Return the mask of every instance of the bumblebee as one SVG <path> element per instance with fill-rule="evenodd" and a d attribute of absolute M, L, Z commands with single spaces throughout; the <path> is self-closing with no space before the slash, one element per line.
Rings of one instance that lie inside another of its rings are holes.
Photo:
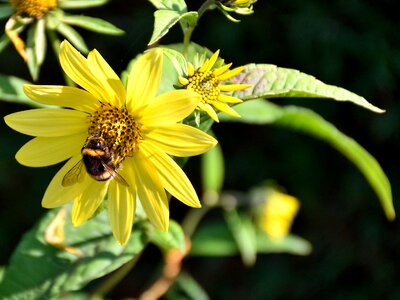
<path fill-rule="evenodd" d="M 81 150 L 82 158 L 76 165 L 67 172 L 62 181 L 63 187 L 70 186 L 78 182 L 82 181 L 84 173 L 83 166 L 85 166 L 86 172 L 94 179 L 98 181 L 105 181 L 114 179 L 123 184 L 129 186 L 122 176 L 121 176 L 116 172 L 120 169 L 122 160 L 118 160 L 114 163 L 114 155 L 110 152 L 108 147 L 104 143 L 103 139 L 97 136 L 89 136 Z"/>

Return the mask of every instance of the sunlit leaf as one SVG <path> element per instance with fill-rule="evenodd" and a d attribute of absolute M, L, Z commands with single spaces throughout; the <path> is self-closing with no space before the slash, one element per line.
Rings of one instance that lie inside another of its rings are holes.
<path fill-rule="evenodd" d="M 68 217 L 65 227 L 66 244 L 78 248 L 83 254 L 83 258 L 49 245 L 44 238 L 44 232 L 56 214 L 57 210 L 52 210 L 44 216 L 38 225 L 24 236 L 11 257 L 10 265 L 6 269 L 3 280 L 0 284 L 0 294 L 2 298 L 23 299 L 59 299 L 58 295 L 63 292 L 79 290 L 89 282 L 113 271 L 139 254 L 148 242 L 140 228 L 134 228 L 135 232 L 131 237 L 126 246 L 122 247 L 116 242 L 112 234 L 106 213 L 100 214 L 93 219 L 78 227 L 73 227 Z"/>
<path fill-rule="evenodd" d="M 153 243 L 162 249 L 166 251 L 176 248 L 181 250 L 182 252 L 185 251 L 185 237 L 183 231 L 181 227 L 178 223 L 173 220 L 170 220 L 168 232 L 164 232 L 153 227 L 147 232 L 149 241 Z"/>
<path fill-rule="evenodd" d="M 265 234 L 259 230 L 257 233 L 257 248 L 259 253 L 281 253 L 283 252 L 296 255 L 309 255 L 312 250 L 312 245 L 307 241 L 297 236 L 290 234 L 281 239 L 277 240 L 272 240 Z"/>
<path fill-rule="evenodd" d="M 56 28 L 57 31 L 71 42 L 79 51 L 83 53 L 87 53 L 89 51 L 85 42 L 81 35 L 72 27 L 65 23 L 61 22 L 59 22 L 57 27 Z"/>
<path fill-rule="evenodd" d="M 182 13 L 174 10 L 169 10 L 165 9 L 163 10 L 159 10 L 155 11 L 154 16 L 155 17 L 153 34 L 148 44 L 151 45 L 155 43 L 161 39 L 165 34 L 167 34 L 170 29 L 181 20 L 185 20 L 185 22 L 192 24 L 197 18 L 197 12 L 186 12 Z"/>
<path fill-rule="evenodd" d="M 81 15 L 62 15 L 62 21 L 70 25 L 77 26 L 94 32 L 111 35 L 121 35 L 125 32 L 114 25 L 104 20 L 97 18 L 90 17 Z"/>
<path fill-rule="evenodd" d="M 148 0 L 158 9 L 165 9 L 174 10 L 182 13 L 187 11 L 187 7 L 185 1 L 183 0 Z"/>
<path fill-rule="evenodd" d="M 381 113 L 385 111 L 371 104 L 364 98 L 343 88 L 331 85 L 327 85 L 314 77 L 293 69 L 281 68 L 274 65 L 264 64 L 248 64 L 241 73 L 231 80 L 236 83 L 253 84 L 253 87 L 235 92 L 234 96 L 244 100 L 259 98 L 290 97 L 328 98 L 340 101 L 348 101 L 375 112 Z"/>
<path fill-rule="evenodd" d="M 342 133 L 333 125 L 311 110 L 295 106 L 280 107 L 264 100 L 250 100 L 235 106 L 235 110 L 241 115 L 241 118 L 235 118 L 221 114 L 221 120 L 226 121 L 263 124 L 273 124 L 305 133 L 328 143 L 356 165 L 372 187 L 379 198 L 386 214 L 387 218 L 391 220 L 395 218 L 395 214 L 390 183 L 384 172 L 374 157 L 370 155 L 367 151 L 354 140 Z M 255 110 L 263 116 L 264 120 L 255 116 Z"/>
<path fill-rule="evenodd" d="M 110 1 L 108 0 L 59 0 L 57 6 L 63 9 L 78 9 L 92 7 L 101 6 Z"/>

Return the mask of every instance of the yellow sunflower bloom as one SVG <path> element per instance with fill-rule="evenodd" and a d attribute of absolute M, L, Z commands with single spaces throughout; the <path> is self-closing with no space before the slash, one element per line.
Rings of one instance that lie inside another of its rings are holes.
<path fill-rule="evenodd" d="M 138 59 L 129 76 L 126 89 L 117 75 L 98 52 L 94 50 L 85 58 L 65 40 L 60 46 L 60 63 L 66 74 L 83 89 L 65 86 L 27 85 L 23 89 L 31 99 L 44 104 L 61 106 L 66 108 L 55 108 L 37 109 L 14 113 L 5 117 L 7 125 L 22 133 L 36 137 L 24 145 L 16 154 L 16 158 L 21 164 L 32 167 L 48 166 L 69 159 L 51 181 L 44 195 L 42 202 L 43 207 L 50 208 L 58 207 L 74 200 L 71 216 L 73 224 L 77 226 L 91 218 L 107 194 L 108 198 L 108 212 L 112 230 L 117 241 L 122 245 L 128 241 L 133 224 L 137 197 L 150 221 L 158 228 L 165 231 L 168 229 L 169 215 L 167 192 L 185 204 L 194 207 L 200 207 L 200 203 L 191 183 L 185 174 L 169 155 L 178 156 L 190 156 L 204 153 L 218 142 L 207 134 L 190 126 L 178 123 L 194 110 L 200 100 L 199 96 L 194 92 L 183 90 L 172 91 L 156 96 L 161 77 L 162 67 L 162 50 L 158 49 L 148 51 Z"/>
<path fill-rule="evenodd" d="M 234 104 L 242 102 L 242 100 L 225 93 L 228 92 L 245 89 L 251 86 L 247 84 L 224 84 L 224 81 L 240 73 L 244 68 L 244 66 L 229 70 L 232 63 L 217 68 L 213 68 L 218 58 L 219 50 L 218 50 L 199 67 L 196 70 L 191 63 L 188 63 L 188 73 L 187 77 L 180 76 L 178 79 L 185 89 L 194 91 L 200 95 L 201 95 L 201 100 L 198 104 L 198 108 L 206 112 L 214 121 L 219 122 L 218 116 L 214 108 L 232 116 L 239 117 L 241 116 L 227 104 Z"/>

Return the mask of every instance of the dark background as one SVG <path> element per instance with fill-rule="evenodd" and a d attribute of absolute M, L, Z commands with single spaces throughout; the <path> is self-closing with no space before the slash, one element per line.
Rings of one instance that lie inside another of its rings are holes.
<path fill-rule="evenodd" d="M 293 232 L 309 240 L 315 248 L 309 257 L 297 257 L 284 254 L 259 256 L 254 268 L 243 267 L 239 257 L 222 259 L 189 258 L 184 265 L 207 291 L 212 299 L 306 299 L 313 298 L 336 299 L 400 299 L 399 221 L 387 222 L 377 197 L 357 169 L 339 153 L 317 140 L 279 128 L 222 123 L 213 127 L 225 154 L 226 166 L 226 181 L 223 188 L 245 190 L 267 179 L 273 179 L 301 200 L 301 208 L 293 227 Z M 400 113 L 398 81 L 400 77 L 400 23 L 394 1 L 344 1 L 290 0 L 272 1 L 260 0 L 254 5 L 255 13 L 251 16 L 242 16 L 239 24 L 231 23 L 217 11 L 206 13 L 194 33 L 192 40 L 213 50 L 221 49 L 221 56 L 236 66 L 252 62 L 275 64 L 282 67 L 298 69 L 327 83 L 343 87 L 363 96 L 377 106 L 388 110 L 384 115 L 375 114 L 357 106 L 318 99 L 274 99 L 275 103 L 284 105 L 295 104 L 311 108 L 361 144 L 379 161 L 392 183 L 395 206 L 398 210 L 399 187 Z M 39 205 L 47 184 L 59 166 L 37 169 L 20 166 L 14 159 L 14 154 L 29 137 L 13 132 L 1 122 L 0 130 L 0 264 L 6 264 L 14 248 L 24 232 L 30 228 L 46 210 Z M 148 2 L 116 0 L 101 8 L 82 10 L 83 14 L 104 18 L 127 31 L 123 37 L 101 36 L 80 29 L 90 49 L 97 48 L 118 74 L 124 70 L 130 59 L 145 49 L 151 35 L 154 9 Z M 117 298 L 137 296 L 154 278 L 154 271 L 159 267 L 160 255 L 155 249 L 150 249 L 139 264 L 138 271 L 133 271 L 109 297 Z M 22 61 L 10 45 L 0 56 L 0 73 L 29 79 L 29 75 Z M 63 84 L 55 57 L 49 52 L 38 83 L 45 84 Z M 198 159 L 192 159 L 187 166 L 196 186 L 200 191 Z M 1 103 L 0 110 L 2 116 L 27 107 Z M 163 40 L 164 44 L 182 41 L 177 27 Z M 182 205 L 173 203 L 171 207 L 172 217 L 179 219 L 185 211 Z M 199 1 L 189 1 L 189 8 L 197 10 Z"/>

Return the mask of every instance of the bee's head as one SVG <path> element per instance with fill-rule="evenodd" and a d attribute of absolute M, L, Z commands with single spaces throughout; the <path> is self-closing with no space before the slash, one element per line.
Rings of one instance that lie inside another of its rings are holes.
<path fill-rule="evenodd" d="M 84 144 L 83 148 L 98 149 L 103 150 L 106 148 L 105 143 L 103 138 L 98 136 L 89 136 L 86 140 L 85 144 Z"/>

